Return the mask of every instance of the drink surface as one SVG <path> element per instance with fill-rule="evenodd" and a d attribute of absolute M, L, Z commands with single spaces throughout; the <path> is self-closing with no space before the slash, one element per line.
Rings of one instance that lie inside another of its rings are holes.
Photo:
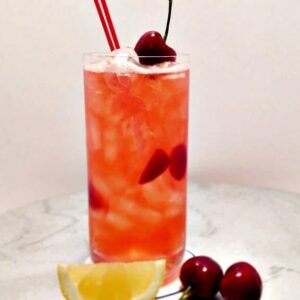
<path fill-rule="evenodd" d="M 131 261 L 167 258 L 170 278 L 178 268 L 183 255 L 185 244 L 186 212 L 186 172 L 185 168 L 187 141 L 189 74 L 187 67 L 178 71 L 160 72 L 108 72 L 86 67 L 84 72 L 86 115 L 88 171 L 90 241 L 92 260 L 97 261 Z M 169 166 L 160 170 L 161 160 L 152 158 L 160 151 L 166 154 Z M 157 175 L 145 182 L 140 177 L 148 171 Z M 176 149 L 181 149 L 176 155 Z"/>

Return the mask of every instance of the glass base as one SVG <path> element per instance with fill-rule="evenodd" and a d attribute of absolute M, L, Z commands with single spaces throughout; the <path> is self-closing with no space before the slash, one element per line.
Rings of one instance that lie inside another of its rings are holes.
<path fill-rule="evenodd" d="M 179 275 L 180 267 L 184 257 L 184 249 L 172 255 L 167 257 L 167 269 L 165 278 L 164 283 L 164 285 L 168 284 L 175 280 L 178 276 Z M 107 258 L 107 256 L 102 255 L 99 253 L 95 251 L 91 251 L 91 258 L 94 263 L 101 262 L 123 261 L 122 259 L 114 258 Z M 159 257 L 155 258 L 156 257 L 150 258 L 149 256 L 148 260 L 160 259 Z M 137 261 L 140 259 L 138 258 L 134 258 L 136 259 L 128 260 L 129 261 Z"/>

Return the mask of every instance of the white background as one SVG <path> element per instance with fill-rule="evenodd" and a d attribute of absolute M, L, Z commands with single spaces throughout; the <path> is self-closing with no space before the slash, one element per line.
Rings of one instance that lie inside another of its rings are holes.
<path fill-rule="evenodd" d="M 169 42 L 179 52 L 189 52 L 191 56 L 190 142 L 189 147 L 190 175 L 206 181 L 218 181 L 268 187 L 300 192 L 300 1 L 296 0 L 175 0 Z M 8 209 L 47 197 L 81 191 L 85 188 L 84 109 L 82 79 L 82 52 L 107 51 L 107 44 L 92 1 L 77 1 L 29 0 L 25 1 L 0 1 L 0 212 Z M 150 29 L 164 32 L 168 0 L 107 0 L 122 46 L 133 46 L 141 34 Z"/>

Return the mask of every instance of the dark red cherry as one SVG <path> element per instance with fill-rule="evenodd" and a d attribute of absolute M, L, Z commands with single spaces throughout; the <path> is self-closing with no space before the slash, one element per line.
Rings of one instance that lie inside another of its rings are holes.
<path fill-rule="evenodd" d="M 262 282 L 260 277 L 256 269 L 251 265 L 245 262 L 238 262 L 229 267 L 225 273 L 220 285 L 220 291 L 225 300 L 259 300 L 261 296 L 262 290 Z"/>
<path fill-rule="evenodd" d="M 168 61 L 176 61 L 176 54 L 175 50 L 168 46 L 159 32 L 153 31 L 149 31 L 142 35 L 138 41 L 134 49 L 135 49 L 136 53 L 140 56 L 140 63 L 147 65 L 152 65 Z"/>
<path fill-rule="evenodd" d="M 169 158 L 166 152 L 162 149 L 156 149 L 152 155 L 150 159 L 144 169 L 139 180 L 139 184 L 144 184 L 150 182 L 155 179 L 159 176 L 168 168 L 169 162 Z"/>
<path fill-rule="evenodd" d="M 93 183 L 90 182 L 88 185 L 88 193 L 89 205 L 91 209 L 106 211 L 108 210 L 108 204 L 104 199 L 100 193 L 96 188 Z"/>
<path fill-rule="evenodd" d="M 180 180 L 185 176 L 187 165 L 187 152 L 186 145 L 184 144 L 177 144 L 173 149 L 170 155 L 170 164 L 169 169 L 171 174 L 175 179 Z"/>
<path fill-rule="evenodd" d="M 205 299 L 209 299 L 215 296 L 219 289 L 219 285 L 223 275 L 223 271 L 218 263 L 209 257 L 203 256 L 196 256 L 191 258 L 184 263 L 181 268 L 180 275 L 180 279 L 182 284 L 184 288 L 191 287 L 191 293 L 194 298 L 199 297 Z"/>

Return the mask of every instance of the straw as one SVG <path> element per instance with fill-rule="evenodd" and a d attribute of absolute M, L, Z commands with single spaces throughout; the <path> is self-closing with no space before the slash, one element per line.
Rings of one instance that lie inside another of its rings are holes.
<path fill-rule="evenodd" d="M 114 49 L 119 49 L 120 47 L 116 33 L 114 27 L 108 8 L 105 0 L 94 0 L 95 5 L 103 28 L 111 51 L 116 50 Z"/>
<path fill-rule="evenodd" d="M 119 43 L 115 30 L 112 20 L 110 15 L 109 10 L 106 3 L 106 0 L 101 0 L 101 2 L 103 6 L 104 10 L 108 23 L 112 36 L 115 46 L 116 49 L 119 49 L 120 47 Z"/>

